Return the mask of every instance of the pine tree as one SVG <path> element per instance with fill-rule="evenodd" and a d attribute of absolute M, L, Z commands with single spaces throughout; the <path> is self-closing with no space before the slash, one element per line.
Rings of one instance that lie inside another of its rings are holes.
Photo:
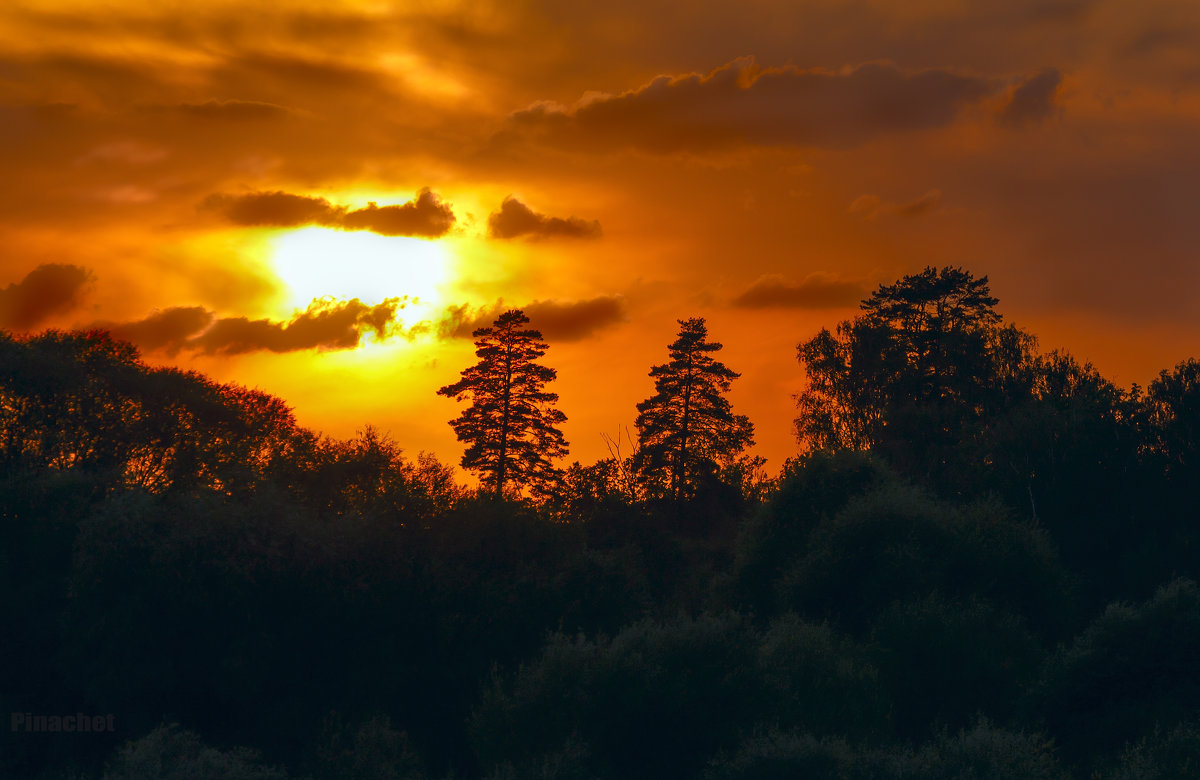
<path fill-rule="evenodd" d="M 636 420 L 639 442 L 636 465 L 649 495 L 668 498 L 677 503 L 694 496 L 701 481 L 718 473 L 721 468 L 733 465 L 742 451 L 753 444 L 753 427 L 747 416 L 733 414 L 725 394 L 739 375 L 710 355 L 722 348 L 722 344 L 707 341 L 707 329 L 703 317 L 679 321 L 681 329 L 677 340 L 669 346 L 669 363 L 651 368 L 650 376 L 655 379 L 655 395 L 637 405 L 639 414 Z"/>
<path fill-rule="evenodd" d="M 509 484 L 516 485 L 518 492 L 526 486 L 538 491 L 557 474 L 550 460 L 567 454 L 567 443 L 557 426 L 566 420 L 565 414 L 552 407 L 559 395 L 544 391 L 545 384 L 556 379 L 556 370 L 535 363 L 548 349 L 539 331 L 520 328 L 530 321 L 520 310 L 510 310 L 499 317 L 491 327 L 473 331 L 479 363 L 463 371 L 460 381 L 439 389 L 437 394 L 460 400 L 469 397 L 473 404 L 451 423 L 459 440 L 469 445 L 461 458 L 463 467 L 479 473 L 484 487 L 500 498 Z"/>

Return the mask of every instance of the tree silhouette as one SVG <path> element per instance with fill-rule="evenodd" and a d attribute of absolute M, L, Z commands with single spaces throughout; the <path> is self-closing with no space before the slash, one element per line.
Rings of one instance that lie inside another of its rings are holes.
<path fill-rule="evenodd" d="M 976 278 L 962 268 L 928 268 L 890 285 L 883 285 L 861 304 L 863 315 L 838 325 L 835 334 L 825 329 L 798 347 L 798 357 L 809 375 L 809 388 L 797 395 L 797 433 L 802 442 L 817 448 L 880 449 L 901 464 L 923 471 L 946 454 L 941 451 L 963 437 L 965 429 L 999 401 L 1013 372 L 1012 361 L 1020 361 L 1029 352 L 1028 337 L 1014 329 L 999 328 L 1000 315 L 993 310 L 998 300 L 990 295 L 987 277 Z"/>
<path fill-rule="evenodd" d="M 473 331 L 479 363 L 462 371 L 462 380 L 438 389 L 438 394 L 459 400 L 469 396 L 473 404 L 451 424 L 459 440 L 469 445 L 462 458 L 463 467 L 480 473 L 484 486 L 500 499 L 509 483 L 541 489 L 557 473 L 550 460 L 567 454 L 567 443 L 557 426 L 566 420 L 565 414 L 552 407 L 559 395 L 542 390 L 546 384 L 556 378 L 555 370 L 535 363 L 548 349 L 539 331 L 520 328 L 530 321 L 520 310 L 511 310 L 501 315 L 491 327 Z"/>
<path fill-rule="evenodd" d="M 636 424 L 640 439 L 636 465 L 649 496 L 670 498 L 677 503 L 694 495 L 701 480 L 716 474 L 720 468 L 733 465 L 738 455 L 753 443 L 753 427 L 747 416 L 732 414 L 730 403 L 724 395 L 739 375 L 710 355 L 723 347 L 720 343 L 706 341 L 707 329 L 703 317 L 679 321 L 681 329 L 677 340 L 669 346 L 670 362 L 652 367 L 650 375 L 655 381 L 655 395 L 637 405 L 638 413 Z"/>

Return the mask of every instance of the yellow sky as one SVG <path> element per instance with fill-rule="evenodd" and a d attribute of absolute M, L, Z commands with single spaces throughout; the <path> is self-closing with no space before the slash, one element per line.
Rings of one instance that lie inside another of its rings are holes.
<path fill-rule="evenodd" d="M 448 2 L 17 2 L 0 9 L 0 216 L 0 324 L 15 330 L 104 325 L 139 342 L 149 362 L 193 368 L 282 395 L 305 425 L 342 437 L 372 422 L 410 451 L 429 450 L 454 463 L 461 452 L 447 423 L 459 409 L 434 393 L 473 361 L 469 323 L 507 306 L 524 307 L 547 335 L 573 460 L 605 456 L 604 436 L 631 424 L 682 317 L 705 316 L 725 363 L 743 375 L 733 386 L 734 408 L 754 420 L 759 451 L 776 467 L 793 451 L 791 394 L 803 385 L 794 345 L 848 315 L 873 287 L 928 265 L 959 265 L 990 277 L 1002 314 L 1038 334 L 1043 348 L 1065 347 L 1125 386 L 1195 354 L 1200 338 L 1200 191 L 1200 7 L 1186 0 L 979 0 L 845 3 L 826 0 L 674 3 Z"/>

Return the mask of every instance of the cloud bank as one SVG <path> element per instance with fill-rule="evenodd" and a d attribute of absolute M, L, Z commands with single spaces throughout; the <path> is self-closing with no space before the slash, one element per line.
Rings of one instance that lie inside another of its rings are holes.
<path fill-rule="evenodd" d="M 0 289 L 0 328 L 22 331 L 34 328 L 51 317 L 69 311 L 77 306 L 84 291 L 93 278 L 89 270 L 79 266 L 67 264 L 41 264 L 19 281 Z"/>
<path fill-rule="evenodd" d="M 873 194 L 865 194 L 855 199 L 847 209 L 848 213 L 866 220 L 872 220 L 878 217 L 891 215 L 910 219 L 933 213 L 941 203 L 942 195 L 941 190 L 933 189 L 913 201 L 902 203 L 888 202 Z"/>
<path fill-rule="evenodd" d="M 601 228 L 598 221 L 589 221 L 573 216 L 567 218 L 551 217 L 536 212 L 516 198 L 510 195 L 504 199 L 500 209 L 489 216 L 488 223 L 488 235 L 494 238 L 509 239 L 519 237 L 542 238 L 598 238 L 601 234 Z"/>
<path fill-rule="evenodd" d="M 654 152 L 701 151 L 741 145 L 787 145 L 805 147 L 849 148 L 885 134 L 942 127 L 955 121 L 961 109 L 999 90 L 999 81 L 940 69 L 908 71 L 886 63 L 872 63 L 838 71 L 791 67 L 761 67 L 751 58 L 741 58 L 705 74 L 662 75 L 643 87 L 619 94 L 590 94 L 571 107 L 545 101 L 513 114 L 509 120 L 510 132 L 561 147 L 582 150 L 633 148 Z"/>
<path fill-rule="evenodd" d="M 467 305 L 447 308 L 444 320 L 437 326 L 439 336 L 470 339 L 474 330 L 491 326 L 499 315 L 511 309 L 520 309 L 530 318 L 530 328 L 540 331 L 546 339 L 556 341 L 578 341 L 591 336 L 600 330 L 627 320 L 626 304 L 622 296 L 601 296 L 581 301 L 536 300 L 524 306 L 511 306 L 499 301 L 494 305 L 473 310 Z"/>
<path fill-rule="evenodd" d="M 353 210 L 333 204 L 325 198 L 299 195 L 279 191 L 250 193 L 243 195 L 213 194 L 203 201 L 200 208 L 219 213 L 232 223 L 247 226 L 295 227 L 308 225 L 332 227 L 344 230 L 362 230 L 388 236 L 411 236 L 431 238 L 445 235 L 453 226 L 456 220 L 452 207 L 427 188 L 423 188 L 413 200 L 401 205 L 380 206 L 371 201 L 366 208 Z"/>
<path fill-rule="evenodd" d="M 780 308 L 811 309 L 824 309 L 854 306 L 866 295 L 864 285 L 858 281 L 841 279 L 835 275 L 826 273 L 814 273 L 797 283 L 788 281 L 780 275 L 766 275 L 759 278 L 745 291 L 732 300 L 736 307 L 755 309 Z"/>
<path fill-rule="evenodd" d="M 1010 101 L 998 117 L 998 122 L 1003 125 L 1013 127 L 1039 124 L 1054 115 L 1058 109 L 1056 101 L 1062 79 L 1060 72 L 1054 68 L 1048 68 L 1019 85 L 1014 90 Z"/>
<path fill-rule="evenodd" d="M 99 323 L 91 327 L 107 329 L 116 337 L 130 341 L 144 350 L 161 350 L 173 354 L 183 350 L 226 355 L 263 351 L 281 353 L 312 349 L 340 350 L 358 347 L 364 334 L 371 332 L 380 340 L 391 336 L 396 329 L 395 314 L 405 305 L 401 298 L 391 298 L 371 307 L 355 298 L 348 301 L 317 300 L 287 322 L 243 317 L 221 317 L 202 307 L 172 307 L 152 314 L 140 320 L 122 323 Z"/>

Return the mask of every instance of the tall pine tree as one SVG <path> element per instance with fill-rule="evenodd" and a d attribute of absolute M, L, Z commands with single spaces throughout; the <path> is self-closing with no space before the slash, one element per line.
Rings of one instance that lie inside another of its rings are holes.
<path fill-rule="evenodd" d="M 669 363 L 652 367 L 650 375 L 655 381 L 655 395 L 637 405 L 639 442 L 636 466 L 649 496 L 672 499 L 677 504 L 694 496 L 704 480 L 716 476 L 722 468 L 733 465 L 741 453 L 753 443 L 753 427 L 747 416 L 733 414 L 725 394 L 739 375 L 711 356 L 722 348 L 722 344 L 707 341 L 707 328 L 703 317 L 679 321 L 681 328 L 677 340 L 669 346 Z"/>
<path fill-rule="evenodd" d="M 553 407 L 559 395 L 543 390 L 545 385 L 556 378 L 556 371 L 536 362 L 548 348 L 539 331 L 521 328 L 530 321 L 520 310 L 510 310 L 499 317 L 491 327 L 473 331 L 479 363 L 463 371 L 460 381 L 439 389 L 437 394 L 460 400 L 468 397 L 472 402 L 462 415 L 450 423 L 459 440 L 469 445 L 461 458 L 463 467 L 478 473 L 484 487 L 498 498 L 505 496 L 506 486 L 515 485 L 517 493 L 527 487 L 537 492 L 557 474 L 550 460 L 567 454 L 567 443 L 557 426 L 566 420 L 565 415 Z"/>

